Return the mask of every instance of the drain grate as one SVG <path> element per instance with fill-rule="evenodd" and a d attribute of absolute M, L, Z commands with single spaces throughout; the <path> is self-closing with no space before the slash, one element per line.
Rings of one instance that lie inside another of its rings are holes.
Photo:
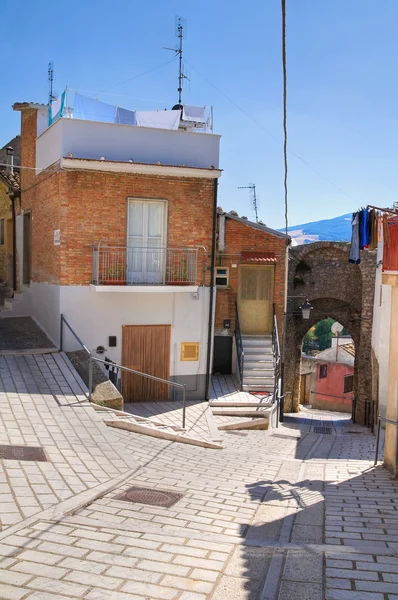
<path fill-rule="evenodd" d="M 11 445 L 0 445 L 0 459 L 7 460 L 36 461 L 34 462 L 47 462 L 47 458 L 45 454 L 44 449 L 40 447 L 23 446 Z"/>
<path fill-rule="evenodd" d="M 158 506 L 167 508 L 172 506 L 184 496 L 180 494 L 164 490 L 149 488 L 145 488 L 133 486 L 115 498 L 122 501 Z"/>
<path fill-rule="evenodd" d="M 328 427 L 318 427 L 314 426 L 313 428 L 313 432 L 319 434 L 332 434 L 332 428 Z"/>

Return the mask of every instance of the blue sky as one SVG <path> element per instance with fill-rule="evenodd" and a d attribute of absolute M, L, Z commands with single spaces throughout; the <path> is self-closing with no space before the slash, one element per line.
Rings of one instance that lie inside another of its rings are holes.
<path fill-rule="evenodd" d="M 249 191 L 236 189 L 255 181 L 258 190 L 260 218 L 271 227 L 282 227 L 284 223 L 282 146 L 267 133 L 282 141 L 282 123 L 280 37 L 280 0 L 268 0 L 179 2 L 175 0 L 154 0 L 148 2 L 84 0 L 59 3 L 0 0 L 0 9 L 2 61 L 4 65 L 0 103 L 0 147 L 19 132 L 19 116 L 10 109 L 14 101 L 47 101 L 47 64 L 52 59 L 55 64 L 55 90 L 60 91 L 66 86 L 81 91 L 97 92 L 171 60 L 172 55 L 162 48 L 175 45 L 174 20 L 176 13 L 187 19 L 185 54 L 190 82 L 184 89 L 183 99 L 186 103 L 214 105 L 215 132 L 222 134 L 221 163 L 224 173 L 220 181 L 219 204 L 226 210 L 235 209 L 241 214 L 253 218 Z M 295 156 L 289 155 L 289 221 L 291 225 L 347 213 L 367 203 L 386 206 L 398 199 L 398 81 L 396 75 L 398 1 L 383 0 L 382 4 L 369 0 L 287 0 L 288 106 L 289 148 L 312 168 Z M 98 96 L 104 101 L 138 109 L 170 108 L 177 98 L 177 66 L 174 62 Z M 251 118 L 247 116 L 211 85 L 209 81 L 241 107 Z M 337 185 L 343 193 L 325 179 Z"/>

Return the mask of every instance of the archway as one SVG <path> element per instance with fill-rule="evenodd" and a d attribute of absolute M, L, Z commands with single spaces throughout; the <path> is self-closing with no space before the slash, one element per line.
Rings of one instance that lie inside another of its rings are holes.
<path fill-rule="evenodd" d="M 356 348 L 354 385 L 355 409 L 354 419 L 363 424 L 367 424 L 368 415 L 376 412 L 374 404 L 377 400 L 372 395 L 371 341 L 376 255 L 376 251 L 363 251 L 361 265 L 348 264 L 349 245 L 344 243 L 324 242 L 317 242 L 312 244 L 291 248 L 289 252 L 288 297 L 286 315 L 284 376 L 285 412 L 295 412 L 299 411 L 301 352 L 302 340 L 307 330 L 320 320 L 330 317 L 342 324 L 352 335 Z M 304 321 L 298 307 L 306 297 L 313 306 L 309 320 Z M 368 410 L 371 403 L 373 410 Z"/>
<path fill-rule="evenodd" d="M 318 322 L 308 330 L 303 339 L 300 376 L 300 410 L 307 408 L 322 410 L 335 413 L 347 413 L 352 416 L 354 406 L 353 402 L 354 396 L 354 381 L 357 389 L 357 371 L 355 367 L 355 343 L 349 331 L 331 317 Z"/>

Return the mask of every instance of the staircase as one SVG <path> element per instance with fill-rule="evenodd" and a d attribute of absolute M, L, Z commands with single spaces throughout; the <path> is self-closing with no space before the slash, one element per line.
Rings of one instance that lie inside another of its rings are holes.
<path fill-rule="evenodd" d="M 243 369 L 243 377 L 241 383 L 243 391 L 263 391 L 274 392 L 274 380 L 275 378 L 272 339 L 272 335 L 242 335 L 241 337 L 244 356 Z"/>

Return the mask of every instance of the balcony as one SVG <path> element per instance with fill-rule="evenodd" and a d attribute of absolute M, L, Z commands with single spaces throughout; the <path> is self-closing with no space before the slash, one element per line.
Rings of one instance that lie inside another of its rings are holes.
<path fill-rule="evenodd" d="M 92 263 L 92 284 L 97 291 L 166 291 L 165 287 L 169 287 L 169 291 L 194 291 L 188 287 L 193 286 L 195 291 L 198 284 L 197 279 L 198 248 L 182 248 L 178 249 L 155 247 L 113 247 L 100 245 L 93 246 Z"/>

